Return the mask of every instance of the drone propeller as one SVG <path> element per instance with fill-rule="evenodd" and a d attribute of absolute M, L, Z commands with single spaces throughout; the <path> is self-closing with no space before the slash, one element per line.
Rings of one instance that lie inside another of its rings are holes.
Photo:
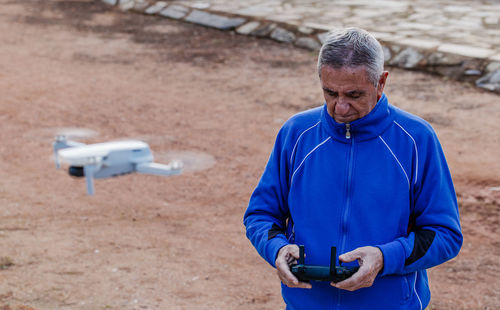
<path fill-rule="evenodd" d="M 136 165 L 136 171 L 140 173 L 158 175 L 162 176 L 177 175 L 181 173 L 184 164 L 180 161 L 173 161 L 166 165 L 157 163 L 148 162 L 150 163 L 142 163 Z"/>
<path fill-rule="evenodd" d="M 59 128 L 53 129 L 54 135 L 59 136 L 64 136 L 68 139 L 84 140 L 98 135 L 98 134 L 99 133 L 94 130 L 86 128 L 72 127 L 65 127 L 63 128 Z"/>
<path fill-rule="evenodd" d="M 64 136 L 57 136 L 53 144 L 53 150 L 56 169 L 59 169 L 60 167 L 60 163 L 58 154 L 58 150 L 64 147 L 66 140 Z"/>
<path fill-rule="evenodd" d="M 54 156 L 56 167 L 58 170 L 60 167 L 60 163 L 58 151 L 62 149 L 78 146 L 82 146 L 86 144 L 78 142 L 72 141 L 68 141 L 64 135 L 57 135 L 53 144 L 53 148 Z"/>

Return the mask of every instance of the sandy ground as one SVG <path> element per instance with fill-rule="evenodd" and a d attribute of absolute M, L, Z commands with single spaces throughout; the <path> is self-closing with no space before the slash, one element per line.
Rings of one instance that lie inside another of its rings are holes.
<path fill-rule="evenodd" d="M 283 309 L 278 279 L 272 268 L 261 259 L 245 237 L 241 219 L 249 197 L 260 176 L 281 123 L 296 112 L 321 104 L 322 97 L 315 71 L 315 54 L 264 40 L 250 38 L 153 17 L 112 10 L 98 1 L 16 1 L 0 0 L 0 310 L 105 309 Z M 392 69 L 386 91 L 392 103 L 428 119 L 436 130 L 445 150 L 457 189 L 465 238 L 463 249 L 457 258 L 429 271 L 433 297 L 430 309 L 500 309 L 500 232 L 500 160 L 500 97 L 463 84 L 424 74 Z M 176 156 L 185 160 L 189 169 L 181 176 L 166 178 L 144 175 L 135 175 L 96 181 L 96 196 L 87 196 L 83 179 L 70 178 L 65 171 L 55 169 L 51 153 L 51 144 L 56 133 L 71 132 L 67 128 L 76 128 L 76 137 L 85 129 L 97 132 L 81 141 L 96 142 L 126 138 L 138 138 L 148 142 L 160 162 Z"/>

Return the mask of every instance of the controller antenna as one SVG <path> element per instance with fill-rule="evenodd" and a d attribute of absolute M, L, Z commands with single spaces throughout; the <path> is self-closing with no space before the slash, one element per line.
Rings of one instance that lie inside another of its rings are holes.
<path fill-rule="evenodd" d="M 305 262 L 304 245 L 299 245 L 299 255 L 298 264 L 300 265 L 304 265 L 305 263 Z"/>
<path fill-rule="evenodd" d="M 331 250 L 330 268 L 330 274 L 335 275 L 336 275 L 336 247 L 332 245 Z"/>

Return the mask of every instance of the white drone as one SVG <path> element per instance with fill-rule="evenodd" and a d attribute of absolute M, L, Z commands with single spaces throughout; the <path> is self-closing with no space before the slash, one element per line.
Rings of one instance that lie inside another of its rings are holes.
<path fill-rule="evenodd" d="M 56 167 L 60 169 L 60 163 L 59 158 L 69 164 L 69 175 L 77 177 L 85 177 L 87 184 L 87 191 L 89 195 L 93 195 L 94 191 L 93 178 L 97 179 L 118 176 L 135 172 L 164 176 L 176 175 L 181 173 L 182 167 L 182 162 L 178 161 L 173 161 L 166 165 L 155 163 L 153 161 L 153 155 L 147 143 L 136 140 L 117 141 L 93 144 L 88 145 L 83 143 L 67 140 L 65 136 L 57 136 L 53 145 Z"/>

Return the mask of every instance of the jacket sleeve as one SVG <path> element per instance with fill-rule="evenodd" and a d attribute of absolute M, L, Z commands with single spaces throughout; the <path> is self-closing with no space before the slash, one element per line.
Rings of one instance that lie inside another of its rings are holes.
<path fill-rule="evenodd" d="M 287 203 L 288 187 L 288 168 L 287 153 L 284 148 L 285 134 L 283 129 L 281 129 L 276 140 L 273 150 L 260 180 L 250 199 L 249 204 L 244 216 L 244 224 L 246 228 L 246 234 L 249 239 L 260 255 L 270 264 L 275 268 L 275 259 L 280 248 L 288 244 L 285 234 L 286 225 L 289 214 Z"/>
<path fill-rule="evenodd" d="M 430 128 L 430 133 L 427 137 L 425 142 L 418 145 L 418 153 L 419 165 L 417 172 L 418 178 L 412 187 L 412 216 L 410 226 L 413 226 L 406 237 L 399 238 L 394 241 L 378 246 L 384 255 L 384 267 L 380 275 L 399 274 L 404 274 L 436 266 L 456 256 L 461 248 L 463 238 L 460 225 L 457 201 L 449 170 L 440 144 L 433 130 Z"/>

